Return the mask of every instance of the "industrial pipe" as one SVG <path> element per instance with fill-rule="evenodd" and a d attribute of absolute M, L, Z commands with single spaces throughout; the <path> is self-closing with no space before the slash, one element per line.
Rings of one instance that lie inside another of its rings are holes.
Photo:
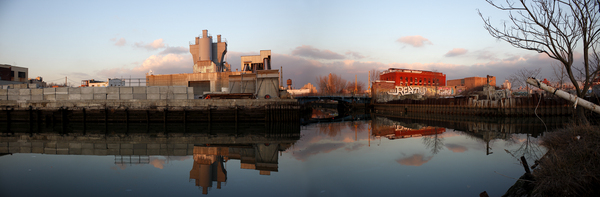
<path fill-rule="evenodd" d="M 575 103 L 575 108 L 578 104 L 585 108 L 597 113 L 600 114 L 600 106 L 594 104 L 588 101 L 571 94 L 568 93 L 564 91 L 556 89 L 545 84 L 534 78 L 527 78 L 527 83 L 551 93 L 562 98 L 570 101 Z"/>

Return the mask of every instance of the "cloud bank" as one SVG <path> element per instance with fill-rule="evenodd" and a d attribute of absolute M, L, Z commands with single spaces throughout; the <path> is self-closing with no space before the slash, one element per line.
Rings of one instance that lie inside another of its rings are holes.
<path fill-rule="evenodd" d="M 134 78 L 144 78 L 147 73 L 152 70 L 154 74 L 168 74 L 189 73 L 193 73 L 193 66 L 192 59 L 191 55 L 187 54 L 176 54 L 171 53 L 162 55 L 160 54 L 150 56 L 140 64 L 132 68 L 123 67 L 115 68 L 105 69 L 98 71 L 98 74 L 103 76 L 107 78 L 116 77 L 126 76 L 130 76 Z"/>
<path fill-rule="evenodd" d="M 315 59 L 323 59 L 327 60 L 338 59 L 344 59 L 345 57 L 346 56 L 331 51 L 329 50 L 320 50 L 311 46 L 306 45 L 302 45 L 302 46 L 297 47 L 292 51 L 292 55 L 310 58 Z"/>

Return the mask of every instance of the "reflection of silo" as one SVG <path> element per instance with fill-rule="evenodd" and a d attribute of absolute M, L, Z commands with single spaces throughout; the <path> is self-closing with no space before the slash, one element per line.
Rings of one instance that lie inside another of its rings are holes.
<path fill-rule="evenodd" d="M 212 60 L 212 35 L 210 38 L 208 35 L 208 31 L 203 29 L 202 38 L 199 38 L 199 50 L 200 60 Z"/>
<path fill-rule="evenodd" d="M 208 190 L 208 187 L 212 187 L 212 183 L 213 179 L 212 174 L 212 165 L 202 165 L 201 163 L 200 168 L 200 174 L 205 176 L 200 177 L 199 184 L 199 186 L 201 186 L 203 190 L 203 194 L 207 194 Z"/>

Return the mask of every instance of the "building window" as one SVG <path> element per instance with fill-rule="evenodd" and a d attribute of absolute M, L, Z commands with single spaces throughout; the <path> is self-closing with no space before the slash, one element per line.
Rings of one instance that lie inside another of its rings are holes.
<path fill-rule="evenodd" d="M 18 77 L 21 78 L 26 78 L 26 73 L 24 72 L 18 72 Z"/>

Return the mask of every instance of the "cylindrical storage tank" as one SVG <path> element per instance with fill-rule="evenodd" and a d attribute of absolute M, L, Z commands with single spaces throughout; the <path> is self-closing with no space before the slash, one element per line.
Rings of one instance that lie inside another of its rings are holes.
<path fill-rule="evenodd" d="M 271 67 L 270 62 L 268 58 L 264 58 L 263 61 L 263 70 L 271 70 Z"/>
<path fill-rule="evenodd" d="M 212 60 L 212 41 L 211 37 L 207 36 L 199 39 L 199 55 L 200 60 Z"/>
<path fill-rule="evenodd" d="M 292 85 L 292 80 L 290 79 L 287 80 L 287 85 L 290 86 Z"/>

